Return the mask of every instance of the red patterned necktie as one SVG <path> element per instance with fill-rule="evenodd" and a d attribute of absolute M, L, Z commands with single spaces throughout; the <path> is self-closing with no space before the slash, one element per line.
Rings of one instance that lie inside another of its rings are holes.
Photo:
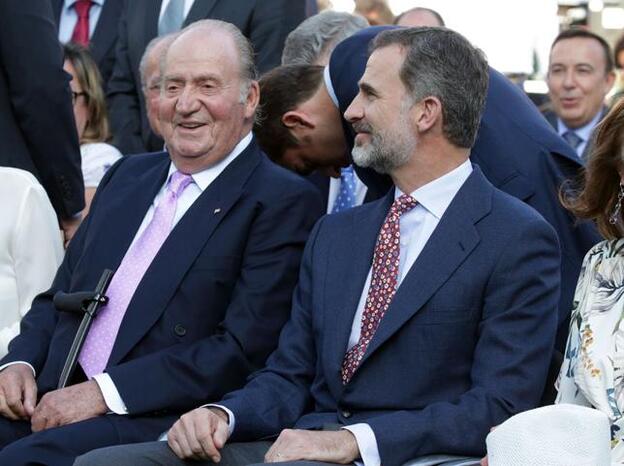
<path fill-rule="evenodd" d="M 75 10 L 78 17 L 72 36 L 71 42 L 77 43 L 86 47 L 89 43 L 89 12 L 92 5 L 92 0 L 77 0 L 74 5 Z"/>
<path fill-rule="evenodd" d="M 393 298 L 397 288 L 400 256 L 400 226 L 399 222 L 401 215 L 411 210 L 417 205 L 417 201 L 407 194 L 403 194 L 395 200 L 391 207 L 378 236 L 373 258 L 372 275 L 369 289 L 362 316 L 360 336 L 358 341 L 345 355 L 342 365 L 342 384 L 347 384 L 360 364 L 365 352 Z"/>

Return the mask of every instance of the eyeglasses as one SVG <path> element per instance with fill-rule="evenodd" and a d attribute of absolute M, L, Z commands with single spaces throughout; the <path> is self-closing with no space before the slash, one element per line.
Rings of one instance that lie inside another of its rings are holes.
<path fill-rule="evenodd" d="M 77 101 L 78 97 L 83 96 L 87 95 L 86 94 L 85 92 L 79 92 L 71 91 L 72 99 L 72 105 L 75 105 L 76 101 Z"/>

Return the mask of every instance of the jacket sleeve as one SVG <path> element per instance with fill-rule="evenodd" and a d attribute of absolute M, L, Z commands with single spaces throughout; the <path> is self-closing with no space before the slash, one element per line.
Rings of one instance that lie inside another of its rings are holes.
<path fill-rule="evenodd" d="M 69 218 L 84 208 L 84 194 L 78 138 L 73 115 L 69 85 L 69 76 L 62 68 L 63 60 L 61 48 L 57 38 L 50 2 L 25 2 L 17 0 L 0 1 L 0 70 L 7 80 L 8 94 L 15 119 L 22 133 L 38 175 L 59 218 Z"/>

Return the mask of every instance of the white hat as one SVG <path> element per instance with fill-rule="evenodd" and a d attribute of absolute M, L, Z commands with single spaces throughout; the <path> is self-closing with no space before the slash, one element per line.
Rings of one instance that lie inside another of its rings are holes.
<path fill-rule="evenodd" d="M 486 440 L 489 466 L 607 466 L 611 465 L 610 436 L 610 424 L 607 415 L 598 410 L 569 404 L 558 404 L 543 407 L 517 414 L 500 425 L 488 435 Z"/>

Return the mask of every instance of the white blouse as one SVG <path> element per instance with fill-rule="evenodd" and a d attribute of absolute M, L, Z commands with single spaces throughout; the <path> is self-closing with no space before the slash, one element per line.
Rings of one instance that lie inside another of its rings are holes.
<path fill-rule="evenodd" d="M 26 171 L 13 168 L 0 167 L 0 357 L 6 356 L 8 343 L 19 333 L 19 320 L 30 308 L 33 298 L 39 293 L 48 289 L 63 258 L 62 238 L 57 218 L 45 191 L 33 175 Z"/>

